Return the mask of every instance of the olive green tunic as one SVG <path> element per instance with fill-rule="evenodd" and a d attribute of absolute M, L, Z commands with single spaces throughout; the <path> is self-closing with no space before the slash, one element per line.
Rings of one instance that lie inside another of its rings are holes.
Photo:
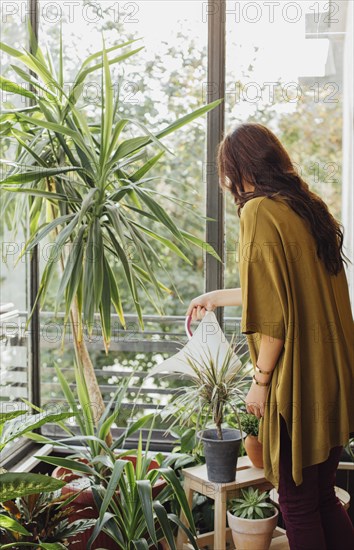
<path fill-rule="evenodd" d="M 284 339 L 284 347 L 274 370 L 264 414 L 260 422 L 259 439 L 263 444 L 264 475 L 278 490 L 279 478 L 280 427 L 280 414 L 284 417 L 292 443 L 292 475 L 296 485 L 302 484 L 302 468 L 325 461 L 332 446 L 347 445 L 350 432 L 354 432 L 354 342 L 353 321 L 346 277 L 344 268 L 338 276 L 331 276 L 317 256 L 315 241 L 305 221 L 293 211 L 284 199 L 270 199 L 263 196 L 249 200 L 242 210 L 239 260 L 243 307 L 241 329 L 247 336 L 252 362 L 255 367 L 259 350 L 261 334 Z"/>

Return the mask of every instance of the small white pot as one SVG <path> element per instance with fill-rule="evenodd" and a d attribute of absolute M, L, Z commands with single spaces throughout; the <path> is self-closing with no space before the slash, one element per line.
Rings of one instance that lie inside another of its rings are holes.
<path fill-rule="evenodd" d="M 227 511 L 228 524 L 232 531 L 232 536 L 236 549 L 243 550 L 268 550 L 270 546 L 273 534 L 273 532 L 277 525 L 278 515 L 278 511 L 275 507 L 275 514 L 269 518 L 261 519 L 249 519 L 237 517 Z"/>

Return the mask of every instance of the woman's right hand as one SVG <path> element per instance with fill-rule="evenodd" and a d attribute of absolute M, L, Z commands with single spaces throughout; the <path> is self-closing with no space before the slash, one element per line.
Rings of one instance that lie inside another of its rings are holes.
<path fill-rule="evenodd" d="M 201 295 L 191 300 L 186 313 L 186 317 L 187 316 L 191 315 L 192 321 L 199 320 L 203 318 L 207 311 L 213 311 L 217 306 L 215 299 L 215 294 L 213 291 Z"/>

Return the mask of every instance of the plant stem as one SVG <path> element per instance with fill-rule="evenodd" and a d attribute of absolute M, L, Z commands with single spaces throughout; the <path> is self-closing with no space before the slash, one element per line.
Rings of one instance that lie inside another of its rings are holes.
<path fill-rule="evenodd" d="M 223 440 L 222 428 L 221 428 L 220 424 L 217 424 L 216 426 L 217 436 L 219 440 Z"/>
<path fill-rule="evenodd" d="M 91 398 L 90 405 L 94 421 L 96 426 L 105 409 L 105 405 L 103 399 L 92 362 L 85 342 L 83 338 L 78 335 L 83 332 L 79 330 L 79 314 L 76 300 L 74 300 L 71 310 L 71 323 L 76 357 L 78 362 L 82 365 L 89 393 Z M 109 432 L 106 437 L 106 442 L 109 447 L 113 443 L 111 432 Z"/>

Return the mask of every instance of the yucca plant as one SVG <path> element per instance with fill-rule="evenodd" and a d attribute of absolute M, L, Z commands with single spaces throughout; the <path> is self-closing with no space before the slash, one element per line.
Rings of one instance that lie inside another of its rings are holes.
<path fill-rule="evenodd" d="M 145 549 L 158 546 L 158 541 L 165 538 L 171 550 L 177 550 L 175 539 L 174 527 L 178 526 L 184 530 L 193 548 L 198 549 L 195 539 L 196 534 L 193 517 L 182 486 L 171 465 L 175 458 L 171 457 L 164 460 L 160 454 L 161 463 L 159 468 L 149 469 L 151 458 L 142 449 L 142 440 L 141 435 L 136 453 L 137 459 L 135 469 L 131 462 L 118 459 L 110 473 L 109 483 L 105 488 L 99 487 L 93 487 L 95 499 L 100 512 L 98 520 L 89 542 L 89 549 L 96 538 L 101 529 L 106 525 L 106 531 L 116 543 L 119 550 Z M 165 505 L 172 502 L 177 503 L 187 519 L 188 527 L 184 525 L 176 514 L 167 510 Z M 155 499 L 152 495 L 152 487 L 159 478 L 163 478 L 168 484 Z"/>
<path fill-rule="evenodd" d="M 67 548 L 67 539 L 75 536 L 90 528 L 95 524 L 95 520 L 90 519 L 71 521 L 69 516 L 73 513 L 74 509 L 71 505 L 73 497 L 66 497 L 57 492 L 41 492 L 27 496 L 19 497 L 14 500 L 3 502 L 0 506 L 2 513 L 0 517 L 0 528 L 2 544 L 1 549 L 10 548 L 14 550 L 23 547 L 50 548 L 54 548 L 54 543 L 61 543 L 57 548 Z"/>
<path fill-rule="evenodd" d="M 77 361 L 84 371 L 92 403 L 92 413 L 96 424 L 104 411 L 104 403 L 83 335 L 84 326 L 92 333 L 95 313 L 99 313 L 104 344 L 108 351 L 111 335 L 111 306 L 115 308 L 122 326 L 126 327 L 122 302 L 122 292 L 126 284 L 141 327 L 143 323 L 140 289 L 160 314 L 162 310 L 158 303 L 164 293 L 172 292 L 155 275 L 156 267 L 164 267 L 153 243 L 161 244 L 187 262 L 190 245 L 201 247 L 204 251 L 218 257 L 212 247 L 179 227 L 159 202 L 155 185 L 158 177 L 149 177 L 148 173 L 168 150 L 161 139 L 213 109 L 220 101 L 206 105 L 179 119 L 161 130 L 152 132 L 137 120 L 119 116 L 119 96 L 114 99 L 110 67 L 138 53 L 141 48 L 129 49 L 135 40 L 102 49 L 85 59 L 75 76 L 70 91 L 64 89 L 63 43 L 60 38 L 59 69 L 55 69 L 50 52 L 43 53 L 31 33 L 32 51 L 20 51 L 0 42 L 0 49 L 14 59 L 13 70 L 28 88 L 4 78 L 0 79 L 1 89 L 26 97 L 32 103 L 29 107 L 1 113 L 2 133 L 14 140 L 17 145 L 16 158 L 3 163 L 8 170 L 1 182 L 2 190 L 7 193 L 2 200 L 4 216 L 13 197 L 23 196 L 22 202 L 17 199 L 15 222 L 21 219 L 22 208 L 29 204 L 29 220 L 30 236 L 21 253 L 30 253 L 50 235 L 54 236 L 54 243 L 42 274 L 37 299 L 43 304 L 58 263 L 63 271 L 56 299 L 58 308 L 64 301 L 65 316 L 64 325 L 70 320 Z M 87 76 L 101 72 L 101 114 L 93 122 L 88 112 L 79 106 Z M 136 137 L 127 137 L 125 131 L 135 129 L 139 132 Z M 124 282 L 117 276 L 116 265 L 122 266 Z M 133 245 L 138 262 L 128 254 Z M 148 156 L 150 144 L 157 150 Z M 151 296 L 150 287 L 156 293 Z M 115 54 L 123 48 L 123 53 Z"/>

